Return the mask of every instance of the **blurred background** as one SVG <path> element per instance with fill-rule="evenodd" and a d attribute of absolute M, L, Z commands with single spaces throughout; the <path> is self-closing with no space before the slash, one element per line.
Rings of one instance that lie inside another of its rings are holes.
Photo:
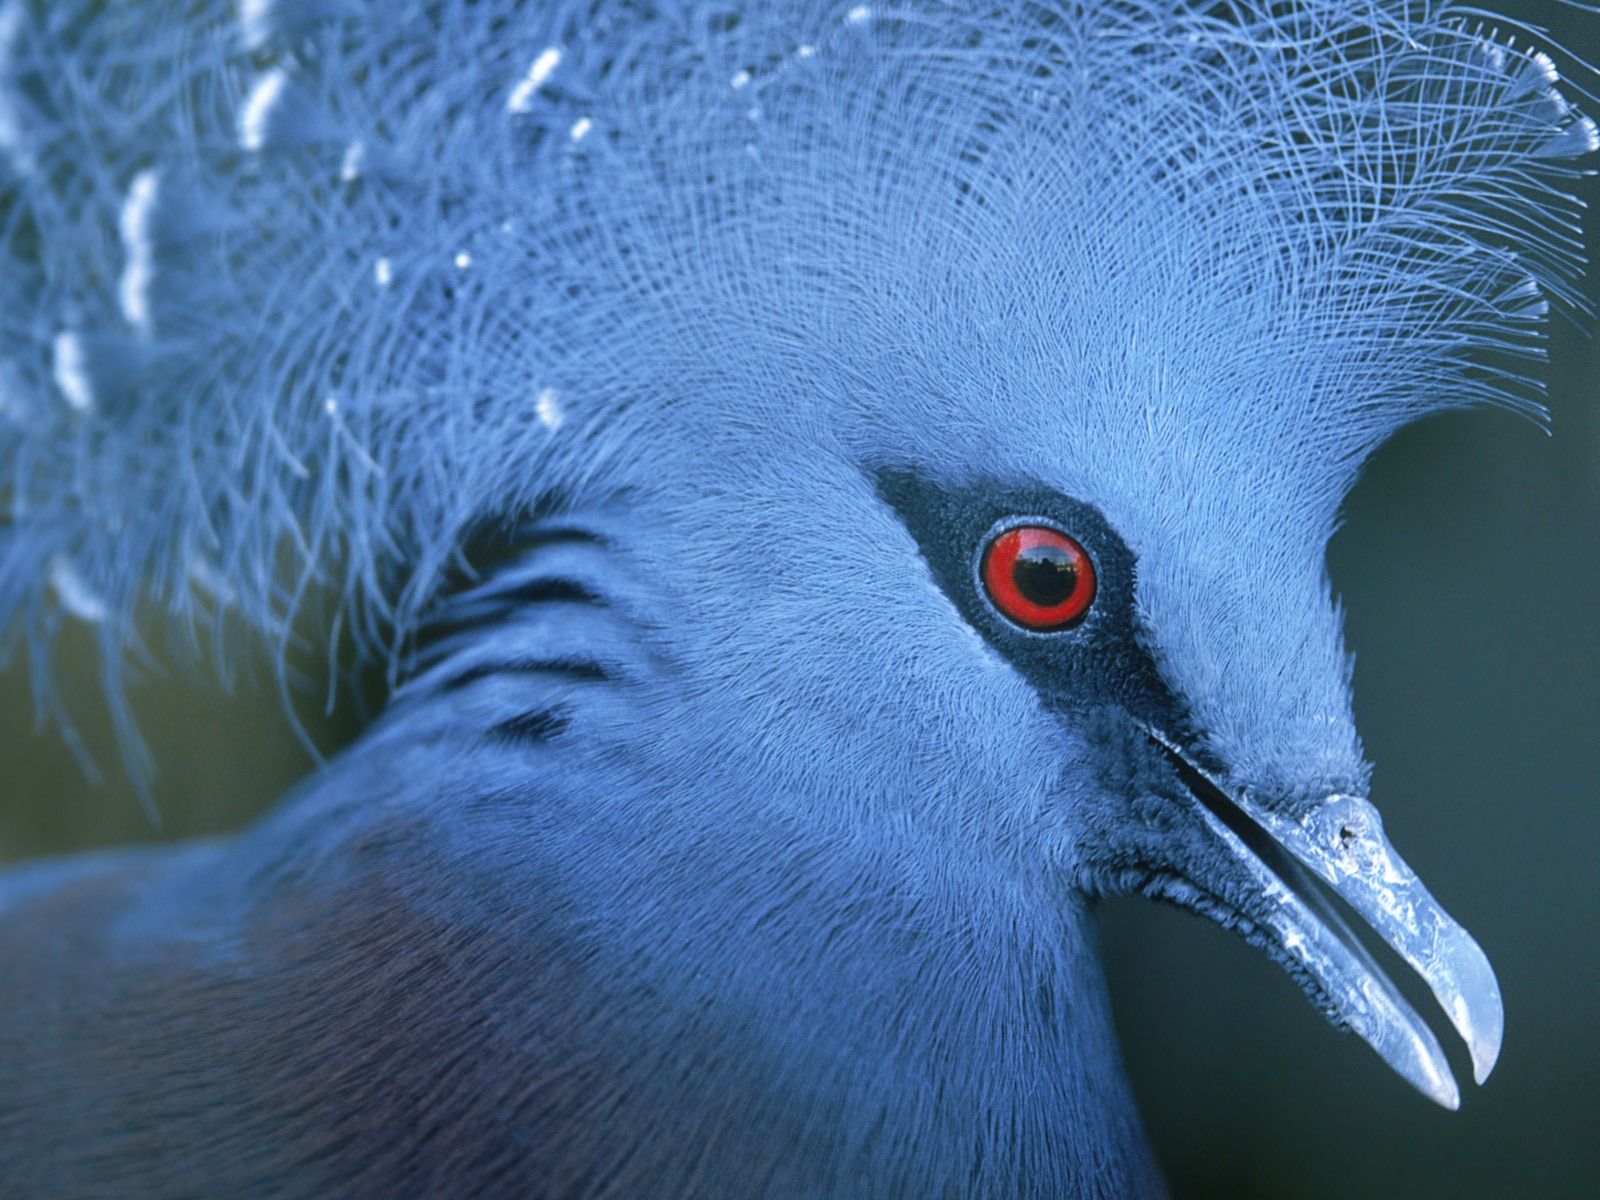
<path fill-rule="evenodd" d="M 1479 939 L 1498 971 L 1508 1012 L 1503 1057 L 1485 1089 L 1465 1083 L 1462 1112 L 1448 1113 L 1415 1094 L 1354 1037 L 1336 1035 L 1266 958 L 1207 922 L 1137 901 L 1108 905 L 1104 942 L 1129 1068 L 1175 1193 L 1182 1200 L 1262 1198 L 1600 1198 L 1600 351 L 1586 333 L 1558 324 L 1551 335 L 1552 438 L 1527 421 L 1496 411 L 1438 417 L 1406 431 L 1379 454 L 1352 495 L 1328 560 L 1356 657 L 1356 711 L 1375 770 L 1374 793 L 1392 840 L 1443 904 Z M 314 763 L 273 685 L 224 691 L 209 678 L 159 678 L 136 693 L 138 719 L 161 770 L 153 792 L 161 823 L 153 825 L 118 764 L 108 724 L 95 718 L 96 671 L 88 637 L 67 637 L 60 670 L 105 779 L 92 784 L 54 731 L 35 732 L 29 678 L 17 667 L 0 677 L 0 862 L 86 847 L 186 837 L 235 829 L 266 808 Z M 327 712 L 325 683 L 313 681 L 291 699 L 305 736 L 328 754 L 355 735 L 360 723 L 348 694 Z M 1523 8 L 1582 58 L 1600 59 L 1600 17 L 1569 8 Z M 1445 1035 L 1459 1079 L 1471 1081 L 1465 1052 Z M 1420 1012 L 1433 1012 L 1425 991 L 1409 987 Z"/>

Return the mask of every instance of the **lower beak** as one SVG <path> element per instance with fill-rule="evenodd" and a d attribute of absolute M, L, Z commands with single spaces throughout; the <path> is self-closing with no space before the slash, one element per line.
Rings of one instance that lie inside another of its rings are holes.
<path fill-rule="evenodd" d="M 1350 929 L 1314 879 L 1330 888 L 1424 979 L 1471 1053 L 1475 1081 L 1481 1084 L 1495 1065 L 1503 1033 L 1503 1010 L 1498 984 L 1486 957 L 1472 937 L 1442 909 L 1384 836 L 1378 811 L 1362 797 L 1331 795 L 1295 819 L 1261 806 L 1247 793 L 1230 793 L 1164 736 L 1149 730 L 1198 801 L 1201 818 L 1250 877 L 1250 911 L 1241 912 L 1272 945 L 1280 959 L 1319 993 L 1332 1019 L 1352 1030 L 1419 1091 L 1451 1110 L 1459 1106 L 1459 1090 L 1437 1039 Z"/>

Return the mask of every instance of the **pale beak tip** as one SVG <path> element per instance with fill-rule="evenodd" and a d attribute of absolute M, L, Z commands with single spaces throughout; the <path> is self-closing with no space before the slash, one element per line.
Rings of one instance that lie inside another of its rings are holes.
<path fill-rule="evenodd" d="M 1501 1043 L 1500 1030 L 1497 1026 L 1491 1035 L 1475 1039 L 1470 1048 L 1472 1058 L 1475 1084 L 1483 1085 L 1496 1065 Z"/>
<path fill-rule="evenodd" d="M 1459 1091 L 1452 1078 L 1450 1087 L 1446 1093 L 1434 1097 L 1440 1105 L 1451 1111 L 1458 1111 L 1460 1107 L 1460 1096 Z"/>
<path fill-rule="evenodd" d="M 1469 1043 L 1475 1083 L 1481 1085 L 1487 1080 L 1497 1062 L 1502 1041 L 1502 1023 L 1499 1010 L 1495 1009 L 1493 1022 L 1486 1021 L 1482 1029 L 1476 1031 Z"/>
<path fill-rule="evenodd" d="M 1483 1084 L 1495 1066 L 1502 1044 L 1504 1021 L 1503 1003 L 1497 980 L 1486 956 L 1474 940 L 1457 926 L 1458 939 L 1455 952 L 1448 960 L 1453 968 L 1455 994 L 1450 1009 L 1452 1021 L 1467 1043 L 1472 1060 L 1475 1083 Z"/>
<path fill-rule="evenodd" d="M 1391 1066 L 1395 1067 L 1416 1089 L 1439 1105 L 1451 1111 L 1459 1110 L 1461 1101 L 1460 1088 L 1437 1041 L 1411 1009 L 1406 1008 L 1406 1017 L 1414 1023 L 1414 1040 L 1404 1053 L 1389 1059 Z"/>

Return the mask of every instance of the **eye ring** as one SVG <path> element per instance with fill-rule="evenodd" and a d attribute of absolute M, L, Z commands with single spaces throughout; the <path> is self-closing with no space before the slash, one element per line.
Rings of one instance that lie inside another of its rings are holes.
<path fill-rule="evenodd" d="M 984 547 L 978 573 L 991 604 L 1004 618 L 1034 633 L 1055 633 L 1080 623 L 1092 605 L 1096 591 L 1096 573 L 1089 555 L 1077 541 L 1052 526 L 1023 522 L 995 532 Z"/>

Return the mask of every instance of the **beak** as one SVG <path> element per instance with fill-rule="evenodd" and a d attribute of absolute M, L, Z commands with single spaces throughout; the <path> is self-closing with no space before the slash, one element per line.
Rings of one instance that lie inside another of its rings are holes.
<path fill-rule="evenodd" d="M 1442 909 L 1385 838 L 1377 809 L 1361 797 L 1338 794 L 1327 797 L 1296 820 L 1264 807 L 1245 792 L 1230 792 L 1172 741 L 1148 726 L 1145 731 L 1164 753 L 1196 800 L 1202 821 L 1248 878 L 1243 901 L 1233 901 L 1275 955 L 1324 1005 L 1331 1020 L 1352 1030 L 1414 1087 L 1447 1109 L 1459 1108 L 1459 1090 L 1437 1039 L 1356 937 L 1314 879 L 1331 889 L 1425 980 L 1470 1051 L 1476 1083 L 1485 1081 L 1498 1057 L 1503 1031 L 1503 1010 L 1498 984 L 1486 957 L 1472 937 Z"/>

